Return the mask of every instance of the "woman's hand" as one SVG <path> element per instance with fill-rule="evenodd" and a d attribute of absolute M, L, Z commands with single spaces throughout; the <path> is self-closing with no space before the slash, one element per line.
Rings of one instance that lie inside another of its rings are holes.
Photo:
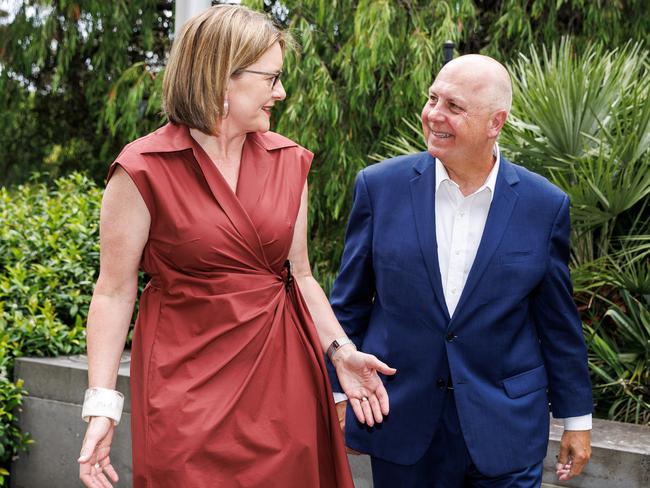
<path fill-rule="evenodd" d="M 383 422 L 383 417 L 389 413 L 389 403 L 388 394 L 378 374 L 394 375 L 397 371 L 382 362 L 374 356 L 357 351 L 351 347 L 344 347 L 336 353 L 333 359 L 340 385 L 347 396 L 354 412 L 359 422 L 364 423 L 371 427 L 376 423 Z"/>
<path fill-rule="evenodd" d="M 87 488 L 111 488 L 113 485 L 108 481 L 107 476 L 115 484 L 119 479 L 118 475 L 111 464 L 109 454 L 115 426 L 113 420 L 106 417 L 91 417 L 86 433 L 78 461 L 80 465 L 80 479 Z"/>

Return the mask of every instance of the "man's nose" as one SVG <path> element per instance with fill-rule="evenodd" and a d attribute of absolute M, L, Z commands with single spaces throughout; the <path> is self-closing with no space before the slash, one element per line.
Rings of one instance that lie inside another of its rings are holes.
<path fill-rule="evenodd" d="M 429 104 L 429 109 L 426 115 L 427 115 L 427 119 L 429 122 L 433 122 L 442 120 L 445 117 L 440 109 L 439 102 L 438 102 L 434 105 Z"/>

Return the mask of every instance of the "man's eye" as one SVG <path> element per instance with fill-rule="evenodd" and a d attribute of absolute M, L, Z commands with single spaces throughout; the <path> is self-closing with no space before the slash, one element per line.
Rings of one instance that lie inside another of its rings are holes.
<path fill-rule="evenodd" d="M 429 97 L 429 101 L 432 103 L 436 103 L 438 99 L 436 96 L 430 95 Z"/>
<path fill-rule="evenodd" d="M 452 111 L 458 111 L 462 110 L 461 107 L 460 107 L 454 103 L 450 103 L 449 106 Z"/>

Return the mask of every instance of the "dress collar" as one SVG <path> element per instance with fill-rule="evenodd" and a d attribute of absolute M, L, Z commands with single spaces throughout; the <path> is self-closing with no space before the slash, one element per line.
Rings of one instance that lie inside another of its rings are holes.
<path fill-rule="evenodd" d="M 140 139 L 137 149 L 141 154 L 150 153 L 161 153 L 181 151 L 191 149 L 197 144 L 190 134 L 188 126 L 182 124 L 168 123 L 163 126 L 152 133 Z M 247 139 L 268 151 L 298 146 L 296 143 L 285 137 L 273 132 L 269 131 L 264 133 L 259 132 L 249 133 Z"/>

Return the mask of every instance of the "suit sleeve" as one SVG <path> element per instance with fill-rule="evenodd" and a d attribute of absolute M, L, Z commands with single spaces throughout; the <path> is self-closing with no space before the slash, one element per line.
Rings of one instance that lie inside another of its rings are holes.
<path fill-rule="evenodd" d="M 531 305 L 533 318 L 538 332 L 549 381 L 549 391 L 552 413 L 555 418 L 575 417 L 591 413 L 593 408 L 591 385 L 588 368 L 587 351 L 582 331 L 582 324 L 573 297 L 573 293 L 568 265 L 570 232 L 569 199 L 565 195 L 554 222 L 549 240 L 549 262 L 544 278 L 535 291 Z"/>
<path fill-rule="evenodd" d="M 364 174 L 362 170 L 357 176 L 354 189 L 353 204 L 346 232 L 344 251 L 338 275 L 334 283 L 330 297 L 330 302 L 337 318 L 348 336 L 360 350 L 367 329 L 372 309 L 375 292 L 375 280 L 372 262 L 372 238 L 373 228 L 372 209 Z M 328 360 L 328 367 L 333 390 L 342 391 L 332 365 Z"/>

